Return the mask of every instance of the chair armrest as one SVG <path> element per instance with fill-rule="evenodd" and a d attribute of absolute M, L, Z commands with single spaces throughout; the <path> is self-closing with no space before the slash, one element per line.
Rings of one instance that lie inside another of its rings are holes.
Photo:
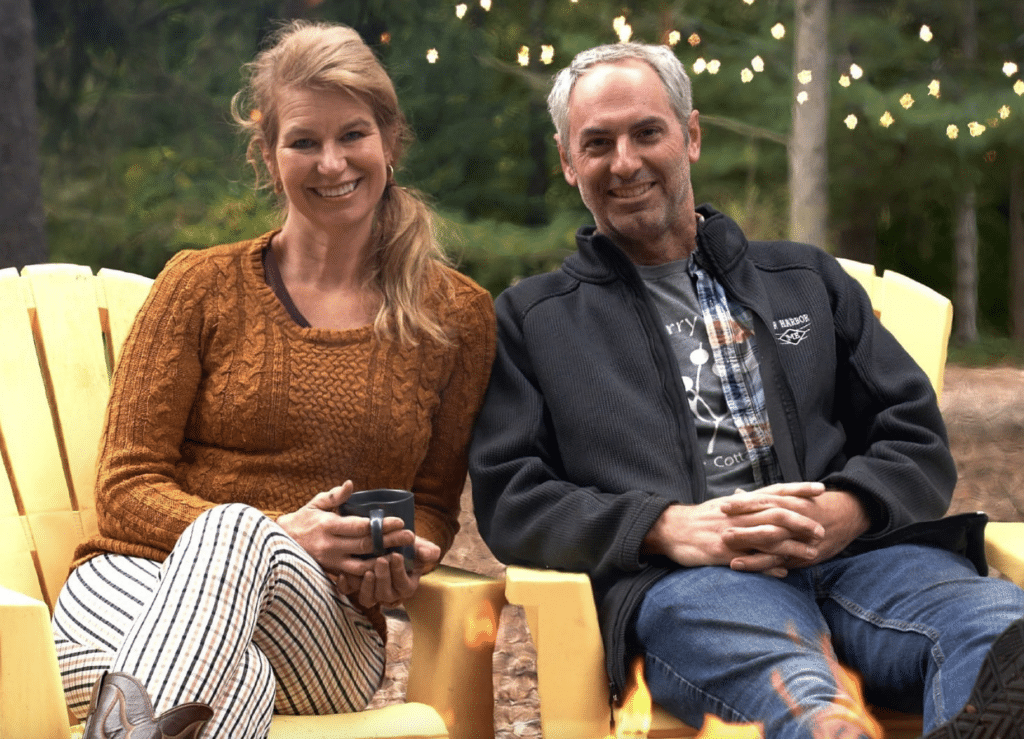
<path fill-rule="evenodd" d="M 442 716 L 453 739 L 488 739 L 494 736 L 493 654 L 501 611 L 505 603 L 505 583 L 501 580 L 442 565 L 421 579 L 416 595 L 405 604 L 412 625 L 413 639 L 406 700 L 430 705 Z"/>
<path fill-rule="evenodd" d="M 991 565 L 1019 586 L 1024 587 L 1024 522 L 988 522 L 985 531 L 985 540 L 986 558 Z"/>
<path fill-rule="evenodd" d="M 0 586 L 0 735 L 6 739 L 69 739 L 70 731 L 64 693 L 57 663 L 48 609 L 45 603 Z"/>
<path fill-rule="evenodd" d="M 546 737 L 600 737 L 608 735 L 610 720 L 609 696 L 604 650 L 589 578 L 584 574 L 510 566 L 506 572 L 506 596 L 510 603 L 523 607 L 537 653 L 538 692 L 541 709 L 542 734 Z"/>

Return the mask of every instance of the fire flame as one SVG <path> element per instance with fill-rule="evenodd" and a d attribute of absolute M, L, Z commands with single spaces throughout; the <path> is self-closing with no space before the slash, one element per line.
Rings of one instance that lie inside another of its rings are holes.
<path fill-rule="evenodd" d="M 466 645 L 474 648 L 482 646 L 492 646 L 496 643 L 497 625 L 498 618 L 493 606 L 490 601 L 482 601 L 476 613 L 467 615 L 464 626 L 465 631 L 464 636 Z"/>
<path fill-rule="evenodd" d="M 695 739 L 764 739 L 760 724 L 728 724 L 722 721 L 716 716 L 708 714 L 705 718 L 703 727 Z"/>
<path fill-rule="evenodd" d="M 837 722 L 844 722 L 858 726 L 863 734 L 871 739 L 883 739 L 884 733 L 880 724 L 867 710 L 858 677 L 850 670 L 841 665 L 835 656 L 828 636 L 824 634 L 820 638 L 820 647 L 827 660 L 838 687 L 838 693 L 830 707 L 817 713 L 813 718 L 812 735 L 817 739 L 826 739 L 834 734 L 834 727 Z M 772 676 L 773 687 L 787 703 L 794 717 L 801 717 L 806 712 L 789 693 L 784 684 L 781 674 L 777 671 L 773 671 Z M 799 638 L 793 629 L 790 635 L 796 642 Z"/>
<path fill-rule="evenodd" d="M 632 685 L 628 691 L 618 716 L 616 728 L 615 739 L 646 739 L 651 726 L 652 708 L 652 697 L 643 674 L 644 660 L 642 656 L 637 656 L 631 664 L 632 678 Z"/>
<path fill-rule="evenodd" d="M 608 739 L 646 739 L 651 729 L 653 708 L 652 697 L 643 674 L 644 662 L 643 657 L 636 657 L 631 665 L 631 684 L 617 717 L 614 737 L 609 735 Z M 694 739 L 764 739 L 760 724 L 727 724 L 711 714 L 705 716 L 703 727 Z"/>

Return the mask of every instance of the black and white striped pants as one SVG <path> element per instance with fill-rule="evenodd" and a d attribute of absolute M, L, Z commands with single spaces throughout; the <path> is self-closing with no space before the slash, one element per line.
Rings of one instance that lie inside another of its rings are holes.
<path fill-rule="evenodd" d="M 183 702 L 198 701 L 214 706 L 215 714 L 203 737 L 265 738 L 273 712 L 292 714 L 319 714 L 349 712 L 364 708 L 380 683 L 385 661 L 382 640 L 367 618 L 342 597 L 317 563 L 281 528 L 257 510 L 239 503 L 216 507 L 200 516 L 184 533 L 165 562 L 113 555 L 95 557 L 73 571 L 56 604 L 52 623 L 68 705 L 79 718 L 85 717 L 92 686 L 105 670 L 130 673 L 146 686 L 157 714 Z"/>

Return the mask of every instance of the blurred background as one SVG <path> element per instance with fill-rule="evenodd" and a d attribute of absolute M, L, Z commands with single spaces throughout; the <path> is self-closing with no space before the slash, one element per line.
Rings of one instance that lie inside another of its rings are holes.
<path fill-rule="evenodd" d="M 692 75 L 695 106 L 702 114 L 703 150 L 693 173 L 696 198 L 732 215 L 752 238 L 794 237 L 845 256 L 902 272 L 953 298 L 956 307 L 954 356 L 975 363 L 1024 360 L 1024 0 L 383 0 L 0 0 L 0 266 L 59 260 L 155 275 L 174 252 L 254 236 L 275 226 L 279 212 L 271 195 L 255 192 L 242 141 L 230 122 L 229 101 L 241 84 L 240 70 L 281 19 L 300 17 L 344 22 L 358 30 L 387 66 L 417 138 L 397 179 L 426 191 L 440 212 L 441 236 L 460 267 L 495 294 L 520 276 L 554 268 L 574 246 L 573 232 L 591 217 L 562 178 L 545 103 L 550 77 L 584 47 L 626 39 L 669 44 Z"/>

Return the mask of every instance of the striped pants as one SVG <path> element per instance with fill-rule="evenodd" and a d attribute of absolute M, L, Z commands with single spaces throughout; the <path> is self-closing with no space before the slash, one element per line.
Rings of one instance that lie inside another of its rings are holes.
<path fill-rule="evenodd" d="M 56 604 L 52 623 L 68 705 L 79 719 L 86 714 L 92 686 L 105 670 L 125 672 L 139 679 L 151 696 L 157 714 L 187 701 L 201 701 L 216 710 L 202 737 L 266 738 L 272 714 L 319 714 L 349 712 L 364 708 L 380 683 L 385 661 L 382 640 L 367 618 L 338 593 L 319 565 L 280 527 L 254 508 L 232 503 L 203 513 L 183 534 L 164 564 L 145 559 L 112 555 L 95 557 L 73 571 Z"/>

